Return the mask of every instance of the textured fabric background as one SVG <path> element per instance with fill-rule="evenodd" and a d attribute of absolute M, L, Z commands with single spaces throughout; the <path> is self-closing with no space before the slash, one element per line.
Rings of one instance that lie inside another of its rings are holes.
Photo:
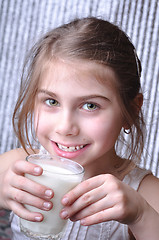
<path fill-rule="evenodd" d="M 155 175 L 159 176 L 159 1 L 157 0 L 0 0 L 0 154 L 15 147 L 16 145 L 16 139 L 13 133 L 11 118 L 16 99 L 18 94 L 20 83 L 20 79 L 24 58 L 28 50 L 39 37 L 48 30 L 69 21 L 75 17 L 94 16 L 102 17 L 122 27 L 127 33 L 136 47 L 138 55 L 142 62 L 143 69 L 142 74 L 141 81 L 144 94 L 144 111 L 147 127 L 147 135 L 145 149 L 141 165 L 151 169 Z M 10 231 L 8 221 L 8 214 L 6 218 L 5 211 L 0 211 L 0 239 L 10 239 Z"/>
<path fill-rule="evenodd" d="M 148 130 L 144 154 L 141 164 L 151 169 L 155 175 L 159 175 L 159 113 L 159 25 L 159 0 L 22 0 L 0 0 L 0 88 L 0 154 L 15 147 L 16 141 L 13 131 L 11 121 L 11 117 L 19 89 L 21 72 L 24 59 L 27 51 L 40 36 L 48 30 L 62 24 L 67 22 L 76 17 L 90 16 L 97 16 L 102 17 L 121 26 L 123 30 L 125 30 L 132 40 L 137 49 L 137 52 L 142 62 L 143 70 L 141 79 L 144 95 L 144 106 L 145 110 L 144 113 Z"/>

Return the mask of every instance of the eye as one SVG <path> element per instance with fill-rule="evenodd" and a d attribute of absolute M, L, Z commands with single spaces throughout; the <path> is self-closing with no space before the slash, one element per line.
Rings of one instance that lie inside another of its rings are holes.
<path fill-rule="evenodd" d="M 48 99 L 44 102 L 49 106 L 57 106 L 58 104 L 58 102 L 54 99 Z"/>
<path fill-rule="evenodd" d="M 86 103 L 83 105 L 83 109 L 91 111 L 95 110 L 99 107 L 95 104 L 93 103 Z"/>

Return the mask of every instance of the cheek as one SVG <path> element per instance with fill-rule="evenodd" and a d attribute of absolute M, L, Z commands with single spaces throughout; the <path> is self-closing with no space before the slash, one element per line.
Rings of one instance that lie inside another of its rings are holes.
<path fill-rule="evenodd" d="M 108 141 L 116 141 L 117 138 L 120 133 L 122 126 L 122 124 L 121 119 L 113 119 L 109 117 L 110 118 L 106 117 L 105 118 L 92 120 L 93 121 L 87 122 L 87 124 L 85 126 L 85 130 L 90 137 L 97 141 L 105 142 Z"/>
<path fill-rule="evenodd" d="M 47 120 L 48 118 L 41 113 L 39 112 L 35 112 L 34 119 L 34 127 L 36 134 L 37 137 L 41 136 L 40 135 L 45 133 L 48 127 L 49 130 L 49 126 Z"/>
<path fill-rule="evenodd" d="M 38 114 L 34 114 L 34 126 L 35 132 L 37 132 L 37 128 L 39 120 L 39 119 L 37 115 Z"/>
<path fill-rule="evenodd" d="M 95 139 L 102 137 L 100 136 L 104 135 L 107 130 L 108 126 L 108 123 L 106 123 L 106 120 L 103 120 L 103 121 L 100 119 L 90 119 L 90 121 L 85 122 L 84 126 L 83 127 L 84 130 L 86 134 L 93 138 L 97 138 Z"/>
<path fill-rule="evenodd" d="M 38 110 L 34 112 L 34 127 L 36 134 L 37 135 L 40 129 L 41 121 L 41 115 L 39 111 Z"/>

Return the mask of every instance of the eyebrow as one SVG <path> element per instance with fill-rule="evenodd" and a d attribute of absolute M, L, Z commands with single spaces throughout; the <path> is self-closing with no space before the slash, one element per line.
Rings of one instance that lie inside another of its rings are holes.
<path fill-rule="evenodd" d="M 92 95 L 89 95 L 78 97 L 79 100 L 81 100 L 85 101 L 89 99 L 96 98 L 101 98 L 107 101 L 110 100 L 108 98 L 102 95 L 94 94 L 90 94 Z M 51 97 L 56 97 L 58 96 L 54 93 L 45 89 L 39 89 L 38 92 L 39 95 L 40 93 L 49 95 Z"/>
<path fill-rule="evenodd" d="M 39 89 L 37 93 L 40 94 L 40 93 L 50 95 L 48 96 L 55 97 L 56 95 L 56 94 L 50 91 L 43 89 Z"/>

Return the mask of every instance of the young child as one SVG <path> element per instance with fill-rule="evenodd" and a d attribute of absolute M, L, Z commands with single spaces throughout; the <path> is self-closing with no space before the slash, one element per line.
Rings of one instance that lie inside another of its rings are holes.
<path fill-rule="evenodd" d="M 23 74 L 24 77 L 20 95 L 14 112 L 13 121 L 14 128 L 22 147 L 1 155 L 1 173 L 0 178 L 1 190 L 0 206 L 13 211 L 12 221 L 13 239 L 29 239 L 20 232 L 18 216 L 31 221 L 42 221 L 43 217 L 40 213 L 27 210 L 22 204 L 28 204 L 44 210 L 49 211 L 52 207 L 53 190 L 32 181 L 24 177 L 25 172 L 36 176 L 42 174 L 42 168 L 25 161 L 26 155 L 40 151 L 32 148 L 28 127 L 34 125 L 31 129 L 33 135 L 50 154 L 66 157 L 81 164 L 85 169 L 85 180 L 64 196 L 61 201 L 64 207 L 60 214 L 63 219 L 71 219 L 63 239 L 79 240 L 90 239 L 102 239 L 121 240 L 126 239 L 151 240 L 157 240 L 159 235 L 159 180 L 152 175 L 150 171 L 138 168 L 136 164 L 140 159 L 143 150 L 144 128 L 144 123 L 141 110 L 143 99 L 140 89 L 140 82 L 141 66 L 134 47 L 128 37 L 116 26 L 106 21 L 92 17 L 73 21 L 47 33 L 31 50 L 32 55 L 27 75 Z M 127 158 L 123 155 L 119 156 L 116 150 L 123 147 L 122 154 L 127 153 Z M 130 141 L 126 143 L 123 132 L 130 134 Z M 127 146 L 126 150 L 123 146 Z"/>

